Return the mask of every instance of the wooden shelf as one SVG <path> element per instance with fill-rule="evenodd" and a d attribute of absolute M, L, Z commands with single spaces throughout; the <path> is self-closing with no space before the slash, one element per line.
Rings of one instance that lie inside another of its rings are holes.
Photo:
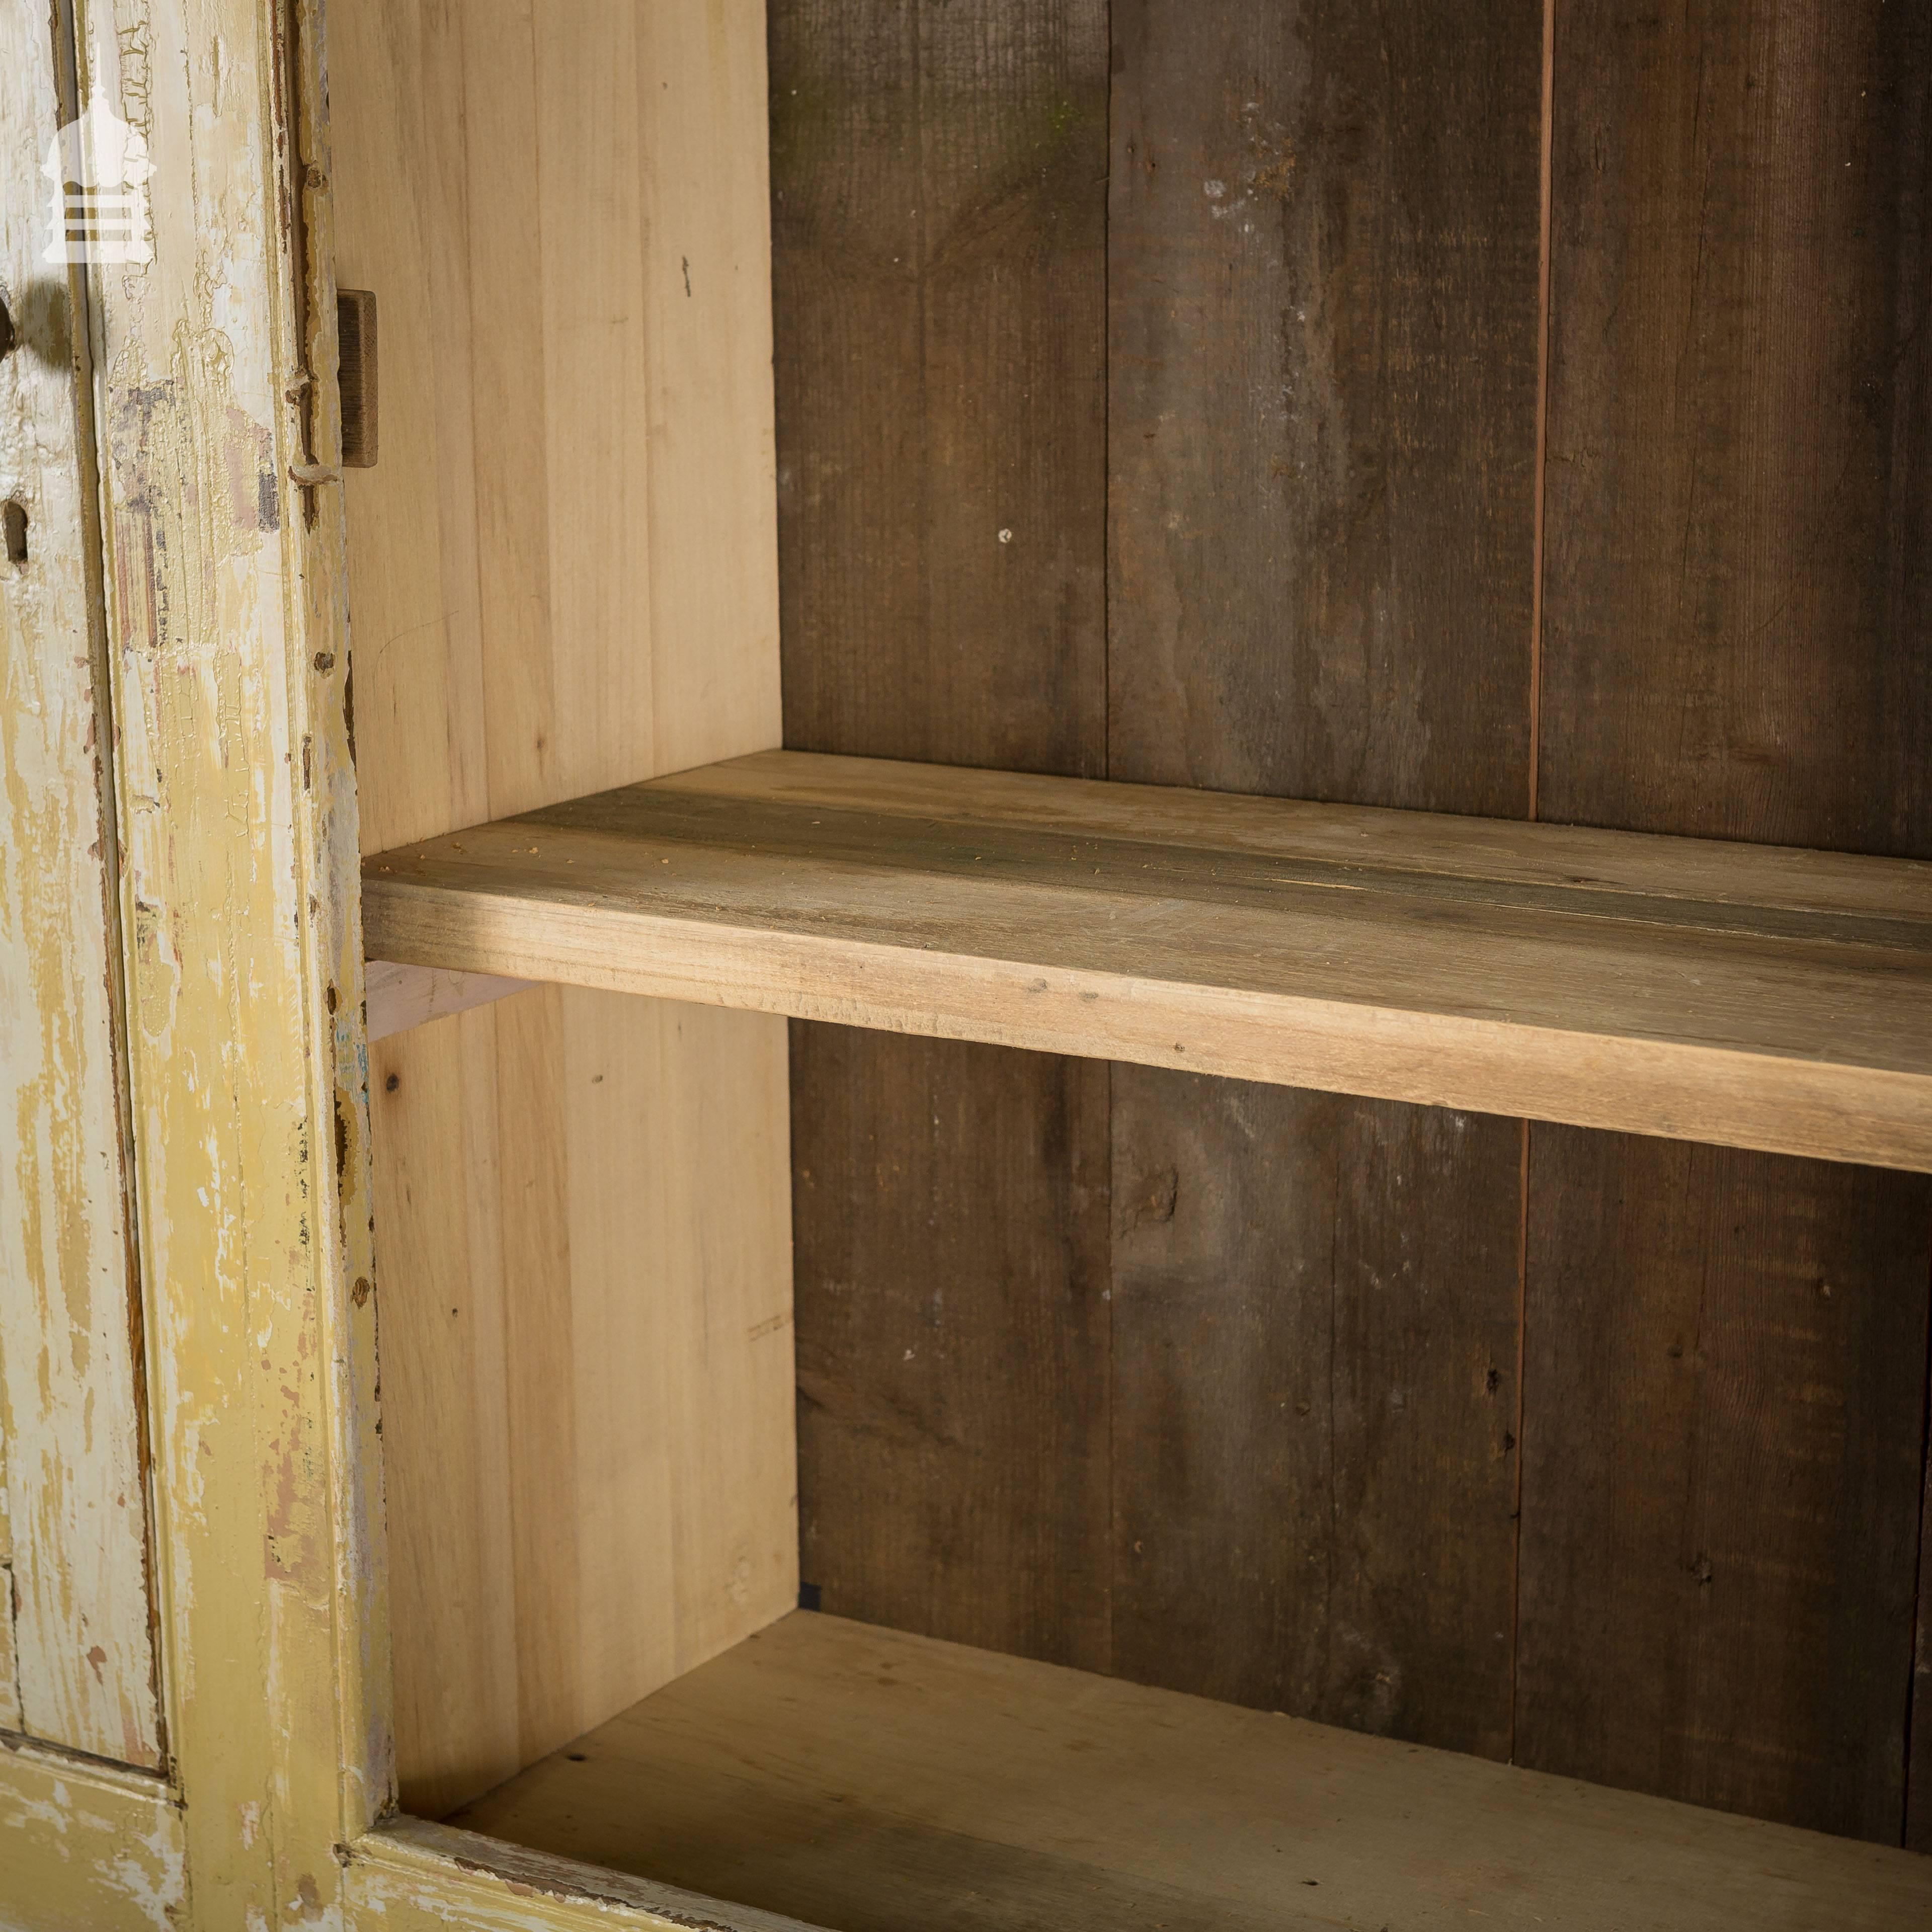
<path fill-rule="evenodd" d="M 1201 1932 L 1261 1927 L 1622 1928 L 1858 1932 L 1932 1922 L 1932 1859 L 1236 1708 L 802 1612 L 686 1676 L 453 1816 L 452 1826 L 843 1932 L 1016 1932 L 1035 1927 Z"/>
<path fill-rule="evenodd" d="M 364 870 L 366 943 L 372 958 L 592 987 L 1794 1154 L 1932 1171 L 1932 864 L 800 754 L 772 752 L 576 801 L 373 858 Z"/>

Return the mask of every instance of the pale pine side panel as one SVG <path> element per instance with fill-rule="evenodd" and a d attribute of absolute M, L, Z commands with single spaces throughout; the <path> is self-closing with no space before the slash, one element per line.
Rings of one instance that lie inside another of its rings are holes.
<path fill-rule="evenodd" d="M 362 839 L 365 852 L 780 742 L 763 7 L 756 3 L 340 0 L 328 21 L 341 282 L 378 297 L 381 460 L 346 480 Z M 548 988 L 382 1040 L 370 1057 L 399 1761 L 405 1804 L 435 1815 L 782 1614 L 796 1593 L 785 1040 L 782 1022 Z"/>
<path fill-rule="evenodd" d="M 20 342 L 0 363 L 0 496 L 26 511 L 26 561 L 0 557 L 0 1444 L 4 1444 L 0 1570 L 0 1727 L 142 1767 L 158 1762 L 160 1738 L 150 1625 L 146 1497 L 124 1150 L 103 755 L 92 644 L 69 290 L 65 269 L 45 266 L 47 188 L 38 169 L 58 125 L 52 34 L 44 8 L 0 9 L 0 285 Z"/>

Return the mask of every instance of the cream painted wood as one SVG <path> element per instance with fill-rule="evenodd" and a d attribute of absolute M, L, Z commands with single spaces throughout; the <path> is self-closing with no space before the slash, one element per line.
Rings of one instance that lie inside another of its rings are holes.
<path fill-rule="evenodd" d="M 185 1838 L 182 1810 L 160 1777 L 66 1756 L 50 1749 L 26 1744 L 0 1750 L 0 1925 L 15 1932 L 196 1932 L 188 1918 Z"/>
<path fill-rule="evenodd" d="M 154 166 L 153 262 L 90 269 L 119 820 L 139 1253 L 147 1326 L 163 1671 L 172 1784 L 182 1808 L 188 1900 L 174 1923 L 196 1932 L 314 1924 L 340 1915 L 342 1846 L 366 1829 L 391 1796 L 374 1377 L 354 788 L 350 754 L 339 490 L 326 481 L 338 455 L 327 150 L 314 8 L 266 0 L 80 0 L 74 10 L 82 88 L 121 101 L 146 136 Z"/>
<path fill-rule="evenodd" d="M 0 1726 L 107 1759 L 152 1767 L 160 1760 L 161 1737 L 150 1626 L 146 1482 L 137 1394 L 140 1326 L 131 1264 L 118 1024 L 119 976 L 94 578 L 68 272 L 45 263 L 50 188 L 39 170 L 62 119 L 47 10 L 22 5 L 0 10 L 0 288 L 19 342 L 0 362 L 0 497 L 26 512 L 26 561 L 0 554 Z"/>
<path fill-rule="evenodd" d="M 456 10 L 415 0 L 334 0 L 329 16 L 341 280 L 376 292 L 382 334 L 381 460 L 345 478 L 363 845 L 372 850 L 780 740 L 764 18 L 755 3 L 478 0 Z M 381 1040 L 371 1060 L 399 1758 L 404 1802 L 434 1814 L 473 1794 L 791 1606 L 797 1591 L 784 1023 L 549 988 Z M 371 1037 L 390 1031 L 393 1009 L 372 980 Z"/>

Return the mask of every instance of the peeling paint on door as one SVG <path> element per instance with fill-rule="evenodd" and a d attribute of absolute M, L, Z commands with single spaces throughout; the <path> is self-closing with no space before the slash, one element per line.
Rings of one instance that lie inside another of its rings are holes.
<path fill-rule="evenodd" d="M 45 10 L 19 6 L 0 14 L 0 282 L 15 343 L 0 362 L 0 496 L 15 508 L 8 554 L 0 557 L 0 1442 L 4 1444 L 0 1541 L 7 1631 L 0 1640 L 0 1726 L 107 1759 L 154 1766 L 162 1748 L 154 1675 L 139 1392 L 138 1326 L 130 1264 L 106 764 L 91 596 L 70 290 L 65 272 L 44 266 L 46 199 L 38 170 L 59 122 L 51 38 Z"/>

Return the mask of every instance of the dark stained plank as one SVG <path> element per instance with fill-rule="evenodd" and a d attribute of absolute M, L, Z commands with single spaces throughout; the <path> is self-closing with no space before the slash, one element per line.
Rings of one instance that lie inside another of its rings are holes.
<path fill-rule="evenodd" d="M 826 1612 L 1028 1657 L 1104 1670 L 1108 1663 L 1108 1352 L 1106 1064 L 954 1042 L 891 1039 L 842 1028 L 794 1024 L 792 1064 L 802 1579 Z"/>
<path fill-rule="evenodd" d="M 1096 776 L 1105 769 L 1105 245 L 1108 37 L 1105 0 L 772 0 L 770 8 L 776 362 L 785 743 L 792 748 Z M 791 1030 L 803 1577 L 846 1614 L 1039 1657 L 1105 1666 L 1107 1606 L 1106 1089 L 1104 1066 L 800 1024 Z"/>
<path fill-rule="evenodd" d="M 1321 0 L 1275 7 L 1122 0 L 1117 4 L 1109 244 L 1111 776 L 1504 817 L 1527 811 L 1538 307 L 1540 56 L 1538 16 L 1516 0 L 1438 0 L 1393 8 Z"/>
<path fill-rule="evenodd" d="M 1932 850 L 1931 358 L 1926 170 L 1932 14 L 1877 0 L 1700 0 L 1684 8 L 1564 9 L 1556 40 L 1552 327 L 1540 794 L 1544 816 L 1570 822 L 1920 856 Z M 1894 1843 L 1900 1830 L 1923 1436 L 1929 1199 L 1917 1180 L 1537 1127 L 1532 1134 L 1519 1761 Z M 1688 1368 L 1702 1306 L 1706 1368 Z"/>
<path fill-rule="evenodd" d="M 1915 1662 L 1911 1700 L 1911 1727 L 1908 1744 L 1907 1790 L 1904 1843 L 1908 1850 L 1932 1854 L 1932 1466 L 1928 1468 L 1921 1531 Z"/>
<path fill-rule="evenodd" d="M 1564 9 L 1558 32 L 1541 799 L 1544 817 L 1566 821 L 1922 857 L 1932 848 L 1932 9 L 1886 0 L 1696 0 L 1688 6 Z"/>
<path fill-rule="evenodd" d="M 1099 776 L 1102 768 L 1105 692 L 1105 247 L 1108 40 L 1105 0 L 1013 0 L 996 8 L 935 0 L 774 0 L 770 11 L 776 374 L 785 743 L 794 748 Z"/>
<path fill-rule="evenodd" d="M 1519 1183 L 1521 1128 L 1517 1121 L 1122 1066 L 1114 1071 L 1115 1670 L 1135 1680 L 1409 1739 L 1446 1740 L 1494 1758 L 1508 1754 L 1516 1468 L 1517 1224 L 1508 1211 Z M 1469 1220 L 1467 1201 L 1497 1210 Z"/>
<path fill-rule="evenodd" d="M 1789 1158 L 1540 1126 L 1532 1138 L 1516 1756 L 1525 1766 L 1896 1844 L 1900 1835 L 1921 1498 L 1932 1181 L 1867 1169 L 1821 1170 Z"/>
<path fill-rule="evenodd" d="M 1372 9 L 1325 0 L 1271 8 L 1117 0 L 1110 227 L 1110 777 L 1497 816 L 1528 809 L 1538 338 L 1540 50 L 1535 21 L 1502 0 Z M 1125 1674 L 1497 1756 L 1508 1751 L 1511 1534 L 1521 1129 L 1400 1108 L 1120 1070 L 1116 1070 L 1116 1666 Z M 1142 1226 L 1147 1189 L 1186 1170 L 1174 1226 Z"/>

